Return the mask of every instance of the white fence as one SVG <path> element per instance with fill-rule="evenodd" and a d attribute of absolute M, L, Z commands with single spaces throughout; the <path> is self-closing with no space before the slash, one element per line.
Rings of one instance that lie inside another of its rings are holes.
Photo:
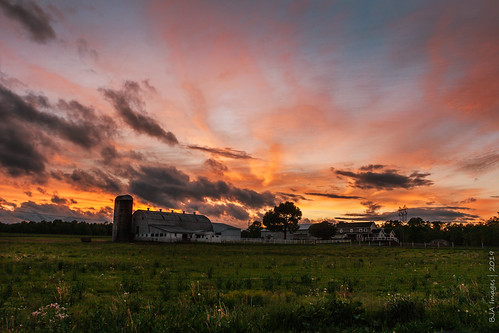
<path fill-rule="evenodd" d="M 349 244 L 352 242 L 349 240 L 295 240 L 273 239 L 249 238 L 244 238 L 237 240 L 222 240 L 222 243 L 244 243 L 267 244 L 324 244 L 341 243 L 345 243 Z"/>

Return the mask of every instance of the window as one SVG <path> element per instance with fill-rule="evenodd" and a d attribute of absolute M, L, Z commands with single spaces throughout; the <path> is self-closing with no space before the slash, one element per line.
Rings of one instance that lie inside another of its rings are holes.
<path fill-rule="evenodd" d="M 139 232 L 139 226 L 136 226 L 136 233 L 138 236 Z"/>
<path fill-rule="evenodd" d="M 352 229 L 351 227 L 350 232 L 353 232 L 353 228 Z"/>
<path fill-rule="evenodd" d="M 342 233 L 343 233 L 343 229 L 340 229 L 339 232 Z"/>

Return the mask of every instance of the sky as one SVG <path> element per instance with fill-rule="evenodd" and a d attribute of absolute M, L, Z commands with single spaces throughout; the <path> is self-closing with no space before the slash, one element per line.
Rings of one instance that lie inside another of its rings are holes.
<path fill-rule="evenodd" d="M 0 221 L 10 223 L 25 220 L 84 220 L 90 222 L 112 221 L 114 197 L 125 193 L 134 196 L 134 209 L 168 209 L 204 214 L 215 222 L 223 222 L 243 227 L 282 201 L 293 201 L 302 210 L 305 223 L 327 220 L 380 222 L 398 218 L 398 207 L 407 206 L 409 216 L 432 221 L 481 222 L 495 215 L 499 209 L 499 19 L 499 1 L 368 1 L 24 1 L 0 0 Z"/>

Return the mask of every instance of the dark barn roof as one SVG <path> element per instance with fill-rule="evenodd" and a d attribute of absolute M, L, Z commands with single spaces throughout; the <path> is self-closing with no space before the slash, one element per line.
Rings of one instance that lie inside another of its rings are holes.
<path fill-rule="evenodd" d="M 152 211 L 138 210 L 133 213 L 133 220 L 140 223 L 143 219 L 150 226 L 167 232 L 180 233 L 196 233 L 213 232 L 213 227 L 211 221 L 205 216 L 197 214 L 174 213 L 168 212 Z"/>

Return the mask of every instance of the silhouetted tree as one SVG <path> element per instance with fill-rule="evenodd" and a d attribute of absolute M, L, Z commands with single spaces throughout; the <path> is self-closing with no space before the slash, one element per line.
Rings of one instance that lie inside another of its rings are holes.
<path fill-rule="evenodd" d="M 284 231 L 284 239 L 288 238 L 287 237 L 287 232 L 293 233 L 294 231 L 298 230 L 298 221 L 302 218 L 302 213 L 300 209 L 292 202 L 287 201 L 287 202 L 278 204 L 280 205 L 273 208 L 273 209 L 266 212 L 263 218 L 263 224 L 271 231 Z"/>
<path fill-rule="evenodd" d="M 312 224 L 309 229 L 309 234 L 315 237 L 325 240 L 331 239 L 331 237 L 335 235 L 336 231 L 336 227 L 331 223 L 327 221 L 322 221 L 324 222 Z"/>
<path fill-rule="evenodd" d="M 251 238 L 260 238 L 261 236 L 261 231 L 263 228 L 262 222 L 258 221 L 254 221 L 248 228 L 249 236 Z"/>

